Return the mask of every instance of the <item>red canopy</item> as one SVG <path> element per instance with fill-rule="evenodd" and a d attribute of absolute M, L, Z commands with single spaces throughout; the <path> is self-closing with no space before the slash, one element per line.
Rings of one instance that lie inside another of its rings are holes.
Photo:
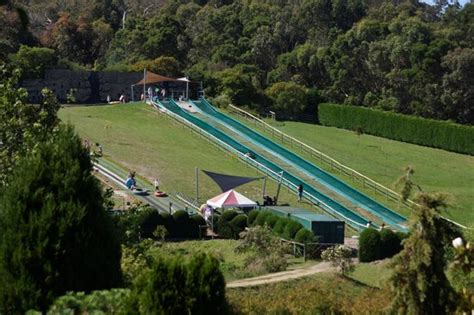
<path fill-rule="evenodd" d="M 207 200 L 207 204 L 215 208 L 222 208 L 243 207 L 254 207 L 258 205 L 255 202 L 251 200 L 239 193 L 233 190 L 228 191 L 223 193 L 211 199 Z"/>

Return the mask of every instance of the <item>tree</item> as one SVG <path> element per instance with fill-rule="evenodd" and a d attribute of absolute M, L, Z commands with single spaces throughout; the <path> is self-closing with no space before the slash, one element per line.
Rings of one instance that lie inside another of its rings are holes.
<path fill-rule="evenodd" d="M 415 201 L 420 205 L 414 208 L 414 216 L 409 235 L 403 242 L 403 250 L 392 259 L 392 266 L 394 271 L 389 280 L 390 291 L 394 295 L 390 309 L 391 313 L 420 314 L 451 314 L 456 307 L 457 296 L 446 276 L 445 271 L 448 263 L 446 259 L 447 245 L 459 234 L 453 225 L 440 216 L 440 208 L 446 207 L 445 196 L 441 194 L 429 194 L 421 191 Z"/>
<path fill-rule="evenodd" d="M 321 254 L 322 259 L 330 262 L 332 266 L 337 267 L 339 271 L 343 276 L 347 276 L 347 275 L 354 270 L 354 264 L 352 260 L 352 250 L 344 245 L 336 245 L 338 246 L 331 247 L 325 250 Z"/>
<path fill-rule="evenodd" d="M 3 188 L 0 195 L 0 282 L 0 314 L 22 313 L 30 309 L 46 310 L 53 300 L 69 291 L 88 291 L 115 287 L 121 285 L 120 256 L 120 247 L 110 218 L 103 208 L 103 198 L 99 182 L 91 173 L 92 167 L 88 153 L 82 146 L 79 138 L 69 126 L 63 127 L 52 138 L 39 144 L 34 151 L 22 158 L 14 171 L 7 187 Z"/>
<path fill-rule="evenodd" d="M 38 144 L 49 138 L 54 131 L 58 124 L 57 112 L 59 109 L 59 105 L 51 91 L 47 89 L 42 89 L 42 100 L 39 105 L 32 105 L 27 103 L 27 93 L 25 89 L 17 89 L 16 86 L 20 72 L 16 71 L 11 75 L 5 70 L 0 67 L 0 81 L 4 83 L 0 85 L 0 140 L 2 143 L 0 146 L 0 186 L 6 182 L 7 177 L 13 170 L 20 157 L 24 156 L 29 152 L 35 149 Z"/>
<path fill-rule="evenodd" d="M 307 106 L 308 105 L 307 90 L 304 86 L 291 82 L 277 82 L 270 87 L 266 91 L 266 95 L 272 99 L 274 104 L 274 109 L 283 114 L 294 116 L 303 113 Z"/>

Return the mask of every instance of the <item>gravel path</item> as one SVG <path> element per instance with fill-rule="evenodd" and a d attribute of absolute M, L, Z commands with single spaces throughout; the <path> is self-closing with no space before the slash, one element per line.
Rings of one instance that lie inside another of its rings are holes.
<path fill-rule="evenodd" d="M 236 288 L 257 286 L 262 285 L 295 279 L 312 275 L 317 273 L 331 271 L 336 269 L 327 262 L 321 262 L 321 263 L 304 268 L 287 271 L 279 272 L 251 278 L 242 279 L 234 281 L 227 283 L 227 288 Z"/>

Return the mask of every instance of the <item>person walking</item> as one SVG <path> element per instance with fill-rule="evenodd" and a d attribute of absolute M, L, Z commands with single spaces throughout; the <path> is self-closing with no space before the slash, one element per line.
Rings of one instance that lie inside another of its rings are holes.
<path fill-rule="evenodd" d="M 298 202 L 301 202 L 301 200 L 303 196 L 303 191 L 304 189 L 303 184 L 300 184 L 298 187 L 297 192 L 298 190 Z"/>
<path fill-rule="evenodd" d="M 160 191 L 159 187 L 160 183 L 158 178 L 155 178 L 154 183 L 155 191 L 158 191 L 156 192 Z"/>

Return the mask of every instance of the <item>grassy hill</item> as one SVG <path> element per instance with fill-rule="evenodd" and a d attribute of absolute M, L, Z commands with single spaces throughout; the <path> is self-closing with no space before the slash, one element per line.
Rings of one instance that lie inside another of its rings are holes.
<path fill-rule="evenodd" d="M 80 136 L 94 143 L 99 142 L 103 147 L 105 157 L 131 170 L 135 170 L 139 175 L 151 181 L 157 176 L 161 182 L 160 188 L 169 192 L 179 191 L 194 197 L 195 193 L 195 168 L 228 174 L 258 177 L 262 175 L 255 170 L 238 161 L 238 158 L 228 154 L 198 136 L 187 128 L 143 104 L 134 104 L 99 106 L 80 106 L 66 107 L 60 110 L 59 115 L 64 122 L 69 122 L 74 125 Z M 219 187 L 201 172 L 199 178 L 200 201 L 204 202 L 220 192 Z M 238 191 L 255 200 L 261 200 L 262 179 L 239 187 Z M 295 195 L 286 189 L 282 189 L 279 198 L 281 202 L 296 204 L 297 200 Z M 277 184 L 271 181 L 267 181 L 266 193 L 272 196 L 276 194 Z M 301 203 L 299 206 L 310 208 L 310 205 Z"/>
<path fill-rule="evenodd" d="M 425 191 L 448 193 L 450 206 L 445 215 L 450 218 L 468 226 L 474 227 L 474 157 L 432 148 L 420 146 L 368 135 L 358 135 L 354 132 L 336 128 L 298 122 L 286 121 L 275 123 L 275 127 L 339 161 L 340 162 L 392 189 L 399 190 L 395 186 L 396 181 L 404 172 L 406 166 L 411 165 L 415 170 L 413 180 Z M 306 154 L 290 147 L 294 151 L 326 170 L 331 171 L 324 165 L 319 165 L 318 161 Z M 349 178 L 332 173 L 350 184 L 354 184 Z M 359 185 L 354 186 L 372 196 L 373 194 Z M 271 137 L 271 134 L 258 129 L 258 131 Z M 377 199 L 384 203 L 384 198 L 379 195 Z M 277 138 L 272 139 L 282 144 Z M 283 144 L 288 147 L 287 143 Z"/>

